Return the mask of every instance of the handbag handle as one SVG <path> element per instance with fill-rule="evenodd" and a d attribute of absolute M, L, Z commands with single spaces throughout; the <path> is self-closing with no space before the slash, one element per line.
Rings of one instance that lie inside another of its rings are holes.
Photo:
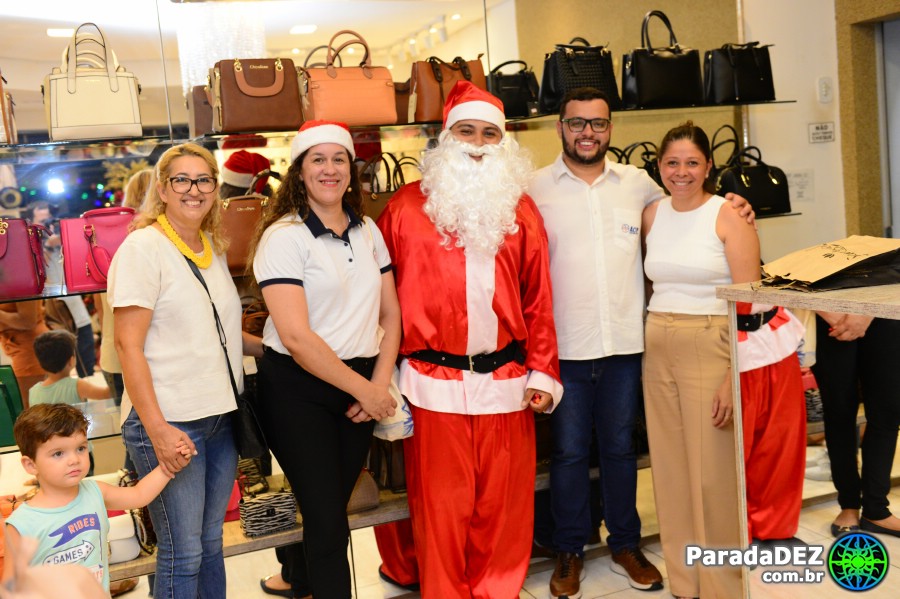
<path fill-rule="evenodd" d="M 459 57 L 454 58 L 453 62 L 449 63 L 438 57 L 432 56 L 427 59 L 435 78 L 438 83 L 443 83 L 443 75 L 441 71 L 442 66 L 452 70 L 462 71 L 461 65 L 455 62 Z M 471 80 L 471 74 L 466 64 L 466 70 L 462 72 L 463 76 L 468 80 Z"/>
<path fill-rule="evenodd" d="M 327 45 L 320 45 L 310 51 L 305 60 L 303 66 L 304 69 L 311 68 L 323 68 L 327 67 L 327 62 L 318 62 L 310 64 L 310 60 L 317 51 L 326 50 L 330 47 Z M 338 67 L 342 67 L 342 60 L 339 54 L 335 54 L 335 58 L 338 64 Z"/>
<path fill-rule="evenodd" d="M 654 162 L 659 150 L 653 142 L 645 141 L 633 143 L 625 147 L 621 152 L 622 160 L 623 158 L 625 164 L 632 164 L 632 157 L 637 150 L 641 151 L 640 155 L 645 164 Z"/>
<path fill-rule="evenodd" d="M 510 60 L 502 63 L 490 71 L 492 75 L 497 73 L 504 67 L 510 65 L 518 64 L 522 65 L 522 69 L 520 69 L 520 73 L 528 70 L 528 65 L 525 61 L 519 60 Z"/>
<path fill-rule="evenodd" d="M 369 46 L 361 35 L 354 31 L 350 30 L 342 30 L 334 34 L 328 44 L 328 50 L 326 62 L 326 70 L 330 78 L 337 78 L 337 72 L 334 66 L 335 57 L 345 48 L 351 45 L 357 44 L 362 45 L 365 50 L 364 58 L 359 64 L 365 77 L 370 79 L 374 76 L 371 70 L 371 62 Z M 341 44 L 336 50 L 334 46 L 335 40 L 342 35 L 351 35 L 355 38 Z"/>
<path fill-rule="evenodd" d="M 717 149 L 729 144 L 733 145 L 731 154 L 723 164 L 726 166 L 730 164 L 741 151 L 738 134 L 735 128 L 728 124 L 724 124 L 715 131 L 712 138 L 711 147 L 711 157 L 714 171 L 718 171 L 720 167 L 716 164 L 715 155 Z M 730 138 L 717 141 L 718 137 L 725 132 L 731 132 Z"/>
<path fill-rule="evenodd" d="M 402 156 L 398 161 L 394 173 L 394 185 L 396 189 L 398 189 L 406 184 L 404 175 L 402 170 L 404 166 L 413 166 L 418 170 L 422 170 L 418 160 L 411 156 Z"/>
<path fill-rule="evenodd" d="M 273 83 L 268 86 L 253 86 L 247 82 L 243 72 L 243 67 L 239 59 L 233 59 L 233 69 L 237 85 L 241 92 L 252 97 L 267 97 L 276 95 L 282 90 L 284 83 L 284 68 L 280 58 L 276 58 L 274 67 L 275 71 L 275 75 Z"/>
<path fill-rule="evenodd" d="M 79 56 L 83 57 L 86 62 L 97 68 L 106 68 L 109 86 L 112 92 L 118 92 L 118 79 L 115 74 L 117 67 L 117 62 L 100 29 L 97 25 L 91 22 L 87 22 L 82 24 L 77 28 L 68 45 L 63 51 L 63 60 L 60 68 L 67 73 L 67 91 L 71 94 L 76 92 L 76 75 Z M 83 47 L 80 52 L 77 46 L 81 43 L 93 43 L 100 46 L 103 53 L 87 50 Z M 84 27 L 92 27 L 97 30 L 97 34 L 78 34 Z"/>
<path fill-rule="evenodd" d="M 569 41 L 569 45 L 575 44 L 576 42 L 588 47 L 592 46 L 591 45 L 585 38 L 581 37 L 574 37 Z"/>
<path fill-rule="evenodd" d="M 457 65 L 462 73 L 466 80 L 471 81 L 472 79 L 471 71 L 468 64 L 466 60 L 459 56 L 453 58 L 453 63 Z"/>
<path fill-rule="evenodd" d="M 649 32 L 649 23 L 652 17 L 656 17 L 661 20 L 669 32 L 669 47 L 681 51 L 668 17 L 662 11 L 656 10 L 651 10 L 644 16 L 642 27 L 642 45 L 648 52 L 653 53 L 653 48 L 650 41 Z"/>
<path fill-rule="evenodd" d="M 400 172 L 400 178 L 401 184 L 397 186 L 397 173 L 400 168 L 399 161 L 393 153 L 389 152 L 382 152 L 374 155 L 368 159 L 360 169 L 360 175 L 366 173 L 371 170 L 370 182 L 371 193 L 394 192 L 398 190 L 405 182 L 403 178 L 402 172 Z M 385 173 L 386 189 L 381 190 L 376 172 L 379 163 L 384 165 L 385 169 Z"/>
<path fill-rule="evenodd" d="M 123 207 L 104 208 L 92 209 L 81 214 L 81 218 L 92 218 L 108 216 L 116 216 L 126 214 L 134 215 L 135 211 L 133 208 L 121 206 Z"/>

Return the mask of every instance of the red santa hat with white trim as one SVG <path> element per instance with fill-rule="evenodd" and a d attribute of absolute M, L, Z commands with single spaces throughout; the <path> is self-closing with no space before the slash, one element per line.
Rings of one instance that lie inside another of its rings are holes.
<path fill-rule="evenodd" d="M 471 119 L 484 121 L 497 126 L 504 135 L 506 119 L 502 102 L 499 98 L 467 81 L 463 80 L 456 83 L 447 96 L 443 112 L 443 129 L 449 129 L 458 121 Z"/>
<path fill-rule="evenodd" d="M 269 159 L 257 153 L 241 150 L 231 154 L 223 165 L 221 176 L 222 182 L 243 189 L 249 188 L 254 176 L 261 171 L 269 169 L 270 165 Z M 254 191 L 260 194 L 265 187 L 268 176 L 260 178 L 256 183 Z"/>
<path fill-rule="evenodd" d="M 355 160 L 355 152 L 352 138 L 348 125 L 341 122 L 321 120 L 312 120 L 304 123 L 291 143 L 291 149 L 290 154 L 292 163 L 302 154 L 314 146 L 325 143 L 333 143 L 343 146 L 349 153 L 351 160 Z"/>

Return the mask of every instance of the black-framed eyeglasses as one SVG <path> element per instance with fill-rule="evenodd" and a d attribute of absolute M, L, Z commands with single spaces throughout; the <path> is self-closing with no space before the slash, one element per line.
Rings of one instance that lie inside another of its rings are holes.
<path fill-rule="evenodd" d="M 215 178 L 204 176 L 194 179 L 183 176 L 168 177 L 168 179 L 174 192 L 179 193 L 188 193 L 195 184 L 200 193 L 211 193 L 216 189 L 217 181 Z"/>
<path fill-rule="evenodd" d="M 583 131 L 588 123 L 590 123 L 591 128 L 594 132 L 601 133 L 607 131 L 611 123 L 611 119 L 603 118 L 586 119 L 579 117 L 572 117 L 574 118 L 561 119 L 561 122 L 565 123 L 570 131 L 574 133 L 578 133 Z"/>

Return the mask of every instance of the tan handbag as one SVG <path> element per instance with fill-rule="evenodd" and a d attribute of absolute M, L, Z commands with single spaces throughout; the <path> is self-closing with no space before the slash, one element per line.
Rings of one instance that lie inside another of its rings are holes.
<path fill-rule="evenodd" d="M 372 66 L 368 45 L 360 35 L 350 30 L 342 30 L 335 34 L 329 42 L 326 66 L 304 69 L 301 87 L 303 106 L 303 115 L 306 120 L 327 120 L 343 122 L 351 126 L 384 125 L 395 124 L 397 120 L 393 81 L 389 70 L 385 67 Z M 345 48 L 354 44 L 362 45 L 365 49 L 363 61 L 356 67 L 335 67 L 336 56 Z M 336 47 L 335 40 L 342 35 L 349 35 L 353 38 Z"/>
<path fill-rule="evenodd" d="M 299 83 L 299 71 L 290 59 L 275 58 L 271 59 L 238 59 L 218 61 L 209 73 L 210 102 L 212 107 L 212 130 L 216 133 L 234 133 L 264 131 L 296 131 L 303 122 L 300 104 Z"/>
<path fill-rule="evenodd" d="M 414 122 L 441 122 L 443 117 L 444 100 L 457 81 L 467 80 L 483 90 L 488 90 L 480 53 L 475 61 L 466 61 L 460 57 L 454 58 L 452 62 L 448 63 L 439 58 L 433 56 L 424 61 L 418 61 L 413 64 L 410 82 L 410 113 L 414 114 Z"/>
<path fill-rule="evenodd" d="M 347 506 L 347 514 L 353 514 L 377 508 L 380 502 L 380 494 L 378 486 L 372 473 L 366 469 L 362 469 L 353 490 Z"/>
<path fill-rule="evenodd" d="M 222 205 L 222 222 L 225 234 L 229 240 L 229 244 L 226 254 L 227 262 L 232 276 L 242 276 L 246 274 L 247 259 L 249 252 L 251 240 L 269 199 L 267 196 L 253 192 L 258 179 L 263 176 L 271 176 L 280 179 L 280 175 L 276 172 L 267 169 L 256 174 L 245 194 L 224 199 Z"/>
<path fill-rule="evenodd" d="M 10 93 L 5 90 L 6 80 L 0 74 L 0 144 L 15 144 L 18 142 L 16 125 L 14 115 L 14 108 L 15 104 Z"/>
<path fill-rule="evenodd" d="M 51 141 L 132 137 L 142 137 L 139 101 L 140 86 L 135 76 L 119 65 L 116 56 L 96 24 L 84 23 L 78 27 L 68 45 L 62 52 L 61 67 L 55 67 L 44 79 L 42 91 L 49 134 Z M 97 29 L 95 34 L 83 30 L 90 28 Z"/>
<path fill-rule="evenodd" d="M 207 86 L 203 85 L 193 86 L 190 94 L 186 97 L 185 101 L 188 113 L 189 137 L 193 139 L 199 137 L 212 133 L 212 108 L 209 99 L 209 91 Z"/>
<path fill-rule="evenodd" d="M 364 189 L 363 197 L 365 214 L 374 220 L 378 218 L 390 199 L 406 182 L 402 167 L 415 165 L 418 169 L 418 163 L 413 157 L 403 157 L 399 159 L 393 154 L 389 152 L 377 153 L 367 160 L 359 170 L 360 179 Z"/>

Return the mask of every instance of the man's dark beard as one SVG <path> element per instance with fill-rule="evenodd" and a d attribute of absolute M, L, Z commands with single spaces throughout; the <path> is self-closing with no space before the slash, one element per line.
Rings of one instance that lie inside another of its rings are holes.
<path fill-rule="evenodd" d="M 599 150 L 596 154 L 590 157 L 585 157 L 578 154 L 575 149 L 574 145 L 570 145 L 563 136 L 562 141 L 564 154 L 574 162 L 584 165 L 592 165 L 600 163 L 604 160 L 608 147 L 608 143 L 606 146 L 600 145 Z"/>

